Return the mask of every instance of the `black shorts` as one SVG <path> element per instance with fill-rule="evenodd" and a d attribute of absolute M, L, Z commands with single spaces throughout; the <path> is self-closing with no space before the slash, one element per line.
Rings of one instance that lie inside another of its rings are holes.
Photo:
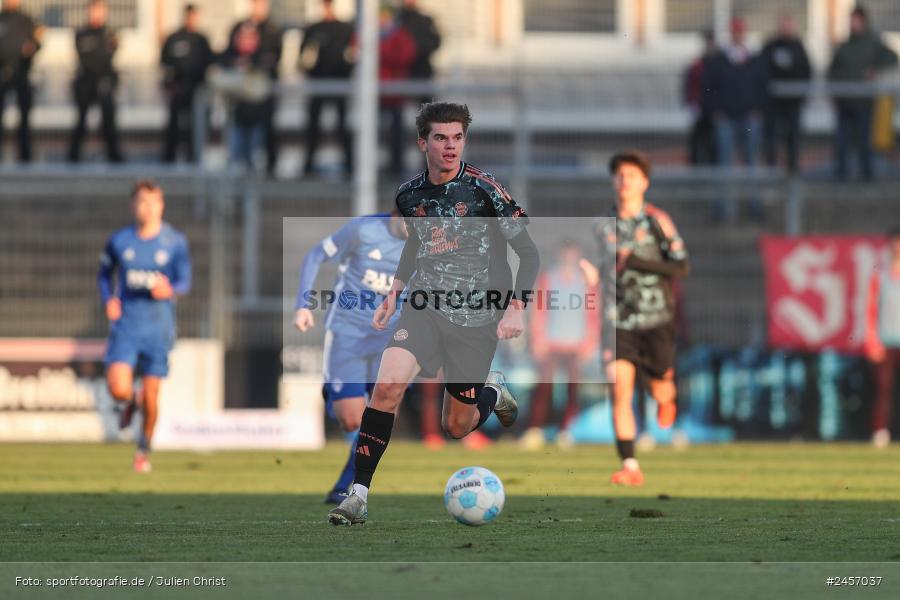
<path fill-rule="evenodd" d="M 616 329 L 616 359 L 630 362 L 656 380 L 662 378 L 674 366 L 675 348 L 675 329 L 674 322 L 669 323 L 655 328 L 644 330 L 630 330 Z"/>
<path fill-rule="evenodd" d="M 430 308 L 415 310 L 408 303 L 404 308 L 388 347 L 404 348 L 415 356 L 424 377 L 435 377 L 439 369 L 443 366 L 445 387 L 452 396 L 467 404 L 476 404 L 490 369 L 498 342 L 496 323 L 472 327 L 467 327 L 454 324 Z"/>

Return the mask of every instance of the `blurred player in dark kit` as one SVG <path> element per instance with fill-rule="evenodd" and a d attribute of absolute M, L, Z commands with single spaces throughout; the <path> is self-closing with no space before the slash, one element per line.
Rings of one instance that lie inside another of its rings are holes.
<path fill-rule="evenodd" d="M 609 378 L 613 382 L 613 415 L 617 447 L 623 466 L 612 475 L 612 483 L 624 485 L 642 485 L 644 478 L 634 452 L 634 442 L 637 432 L 633 406 L 635 386 L 640 374 L 648 381 L 649 392 L 658 404 L 657 420 L 661 428 L 671 427 L 676 417 L 676 389 L 674 375 L 676 306 L 671 279 L 685 277 L 690 270 L 686 248 L 671 219 L 665 212 L 645 201 L 644 196 L 649 186 L 651 166 L 648 158 L 639 152 L 629 151 L 615 155 L 610 161 L 609 167 L 617 200 L 613 212 L 598 221 L 595 231 L 600 251 L 599 277 L 602 290 L 603 323 L 601 333 L 604 341 L 602 345 Z M 610 356 L 613 336 L 616 355 Z"/>
<path fill-rule="evenodd" d="M 519 411 L 501 373 L 489 370 L 499 340 L 518 337 L 524 332 L 524 301 L 532 290 L 539 266 L 538 251 L 527 231 L 528 216 L 493 177 L 462 161 L 466 133 L 472 120 L 467 106 L 448 103 L 434 103 L 423 106 L 417 118 L 418 146 L 425 156 L 428 169 L 399 188 L 395 201 L 400 214 L 406 218 L 409 235 L 389 294 L 376 312 L 373 326 L 384 331 L 397 308 L 398 296 L 409 286 L 409 297 L 383 357 L 371 401 L 363 413 L 356 453 L 356 475 L 351 494 L 328 514 L 333 525 L 364 523 L 367 517 L 367 496 L 373 475 L 390 439 L 395 417 L 407 386 L 420 373 L 432 377 L 443 367 L 446 389 L 442 426 L 451 437 L 462 438 L 482 425 L 492 413 L 506 427 L 513 425 Z M 504 288 L 515 292 L 506 308 L 490 301 L 490 293 Z M 514 287 L 507 257 L 507 246 L 511 246 L 521 260 Z M 443 293 L 446 301 L 431 303 L 431 298 Z M 416 296 L 430 299 L 417 305 Z M 453 301 L 454 293 L 466 300 Z"/>

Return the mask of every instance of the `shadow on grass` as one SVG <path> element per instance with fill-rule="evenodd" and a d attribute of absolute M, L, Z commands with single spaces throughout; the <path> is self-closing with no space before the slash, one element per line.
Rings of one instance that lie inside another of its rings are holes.
<path fill-rule="evenodd" d="M 444 510 L 440 496 L 373 494 L 369 502 L 369 522 L 359 527 L 333 527 L 325 521 L 328 508 L 320 496 L 278 494 L 18 493 L 0 495 L 0 561 L 131 561 L 376 562 L 413 561 L 538 562 L 755 561 L 869 562 L 900 561 L 900 510 L 897 503 L 874 501 L 748 500 L 733 499 L 511 496 L 496 523 L 472 529 L 455 523 Z"/>

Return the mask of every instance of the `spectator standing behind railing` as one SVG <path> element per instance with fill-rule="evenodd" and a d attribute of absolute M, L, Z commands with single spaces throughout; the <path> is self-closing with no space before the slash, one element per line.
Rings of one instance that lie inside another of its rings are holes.
<path fill-rule="evenodd" d="M 233 26 L 229 36 L 229 44 L 222 57 L 223 67 L 239 70 L 245 81 L 243 97 L 237 100 L 233 108 L 230 145 L 232 160 L 252 167 L 254 155 L 260 146 L 265 145 L 267 157 L 266 170 L 272 176 L 277 164 L 277 141 L 274 126 L 274 116 L 277 108 L 275 89 L 278 77 L 278 70 L 282 49 L 282 31 L 269 17 L 269 0 L 252 0 L 250 17 Z"/>
<path fill-rule="evenodd" d="M 196 92 L 204 83 L 207 70 L 215 57 L 206 36 L 199 32 L 199 11 L 195 5 L 187 4 L 184 10 L 184 25 L 165 40 L 161 53 L 161 64 L 163 71 L 163 88 L 168 98 L 169 114 L 163 152 L 163 161 L 169 163 L 175 161 L 179 140 L 186 143 L 188 161 L 193 162 L 201 157 L 196 157 L 193 142 L 193 108 Z"/>
<path fill-rule="evenodd" d="M 776 35 L 767 42 L 762 51 L 762 55 L 771 83 L 785 82 L 809 81 L 811 74 L 810 62 L 802 41 L 797 34 L 796 22 L 792 14 L 785 13 L 780 16 Z M 766 109 L 764 129 L 766 162 L 771 168 L 777 165 L 777 145 L 781 141 L 785 143 L 788 171 L 795 174 L 798 170 L 799 149 L 801 134 L 801 111 L 804 101 L 803 97 L 776 97 L 771 97 Z"/>
<path fill-rule="evenodd" d="M 567 402 L 556 439 L 561 448 L 570 447 L 574 441 L 568 428 L 578 414 L 578 392 L 583 366 L 597 354 L 600 338 L 600 313 L 599 288 L 590 281 L 590 275 L 584 272 L 581 266 L 584 256 L 581 247 L 573 240 L 565 240 L 559 249 L 557 263 L 541 274 L 536 283 L 536 292 L 547 299 L 531 313 L 530 332 L 533 355 L 538 371 L 538 379 L 532 395 L 529 426 L 519 441 L 523 449 L 536 450 L 543 446 L 545 437 L 543 429 L 552 411 L 554 382 L 557 371 L 562 370 L 566 376 Z"/>
<path fill-rule="evenodd" d="M 865 355 L 872 363 L 874 367 L 876 390 L 872 419 L 873 443 L 878 447 L 887 447 L 891 438 L 890 429 L 893 398 L 893 389 L 897 373 L 900 369 L 900 228 L 896 228 L 888 233 L 888 246 L 886 259 L 873 274 L 870 282 L 867 315 L 867 334 L 865 346 Z"/>
<path fill-rule="evenodd" d="M 352 24 L 338 20 L 335 15 L 332 0 L 322 0 L 323 14 L 322 20 L 312 24 L 305 30 L 300 50 L 300 65 L 310 80 L 323 79 L 336 79 L 349 80 L 353 66 L 351 53 L 354 28 Z M 335 109 L 337 120 L 336 134 L 344 154 L 344 171 L 347 178 L 353 174 L 353 157 L 351 136 L 346 125 L 347 96 L 342 94 L 324 96 L 311 93 L 308 99 L 307 110 L 307 150 L 305 160 L 304 175 L 309 176 L 315 171 L 315 157 L 319 143 L 321 112 L 326 105 L 332 105 Z"/>
<path fill-rule="evenodd" d="M 897 65 L 898 55 L 884 43 L 879 34 L 870 29 L 868 11 L 858 6 L 850 15 L 850 37 L 837 48 L 828 71 L 828 80 L 836 82 L 873 82 L 879 71 Z M 872 97 L 843 97 L 837 94 L 834 99 L 837 115 L 837 125 L 835 143 L 835 178 L 840 181 L 846 180 L 848 173 L 848 161 L 852 150 L 856 153 L 862 178 L 867 181 L 873 179 L 872 152 L 872 115 L 874 101 Z"/>
<path fill-rule="evenodd" d="M 18 147 L 20 163 L 28 163 L 31 159 L 31 135 L 29 117 L 32 106 L 33 94 L 29 77 L 33 57 L 40 48 L 43 28 L 28 16 L 20 11 L 20 0 L 4 0 L 0 12 L 0 157 L 3 149 L 3 115 L 7 93 L 11 91 L 15 91 L 19 113 Z"/>
<path fill-rule="evenodd" d="M 416 53 L 415 58 L 410 68 L 409 78 L 413 80 L 429 81 L 433 78 L 434 72 L 432 61 L 434 53 L 441 47 L 441 36 L 433 18 L 423 13 L 419 9 L 417 0 L 403 0 L 402 6 L 397 15 L 397 20 L 412 36 L 416 43 Z M 429 95 L 424 95 L 419 98 L 419 103 L 424 104 L 433 101 L 433 97 Z"/>
<path fill-rule="evenodd" d="M 115 94 L 118 82 L 118 75 L 113 67 L 113 58 L 118 47 L 118 36 L 106 26 L 108 11 L 107 3 L 102 0 L 92 0 L 88 7 L 88 24 L 76 33 L 75 42 L 79 65 L 73 88 L 78 113 L 76 125 L 71 136 L 69 155 L 70 162 L 79 162 L 81 155 L 81 149 L 86 131 L 86 120 L 89 109 L 95 104 L 99 103 L 102 115 L 102 133 L 105 141 L 107 157 L 110 162 L 118 163 L 124 161 L 119 148 L 118 134 L 115 118 Z"/>
<path fill-rule="evenodd" d="M 416 44 L 412 35 L 397 21 L 390 5 L 382 4 L 379 14 L 380 31 L 379 52 L 379 82 L 405 80 L 410 77 L 411 68 L 416 56 Z M 403 156 L 405 145 L 403 114 L 405 97 L 382 96 L 380 105 L 383 118 L 387 119 L 390 154 L 389 172 L 396 178 L 402 177 L 404 169 Z"/>
<path fill-rule="evenodd" d="M 238 102 L 234 108 L 235 130 L 238 135 L 242 159 L 246 162 L 249 147 L 258 136 L 258 126 L 262 124 L 262 140 L 266 148 L 266 171 L 274 176 L 278 158 L 278 141 L 274 120 L 277 107 L 275 90 L 282 50 L 282 30 L 270 17 L 270 5 L 268 0 L 251 0 L 249 17 L 233 26 L 229 36 L 229 44 L 223 56 L 223 66 L 240 69 L 253 79 L 263 74 L 268 80 L 268 85 L 264 86 L 259 82 L 250 82 L 249 86 L 259 91 L 262 98 L 250 98 L 256 94 L 249 94 L 247 99 Z M 263 95 L 263 87 L 268 88 Z"/>
<path fill-rule="evenodd" d="M 732 41 L 710 60 L 703 72 L 703 85 L 709 95 L 709 107 L 713 113 L 719 166 L 732 166 L 736 146 L 740 146 L 745 164 L 752 167 L 758 159 L 761 146 L 762 116 L 767 100 L 767 75 L 765 66 L 760 56 L 751 52 L 745 43 L 746 25 L 742 19 L 734 18 L 730 26 Z"/>
<path fill-rule="evenodd" d="M 718 48 L 712 31 L 704 31 L 702 35 L 704 47 L 703 53 L 692 62 L 686 70 L 683 77 L 683 99 L 693 118 L 688 146 L 690 165 L 708 165 L 716 163 L 716 147 L 713 117 L 709 105 L 709 95 L 703 85 L 703 76 L 710 59 L 716 55 Z"/>

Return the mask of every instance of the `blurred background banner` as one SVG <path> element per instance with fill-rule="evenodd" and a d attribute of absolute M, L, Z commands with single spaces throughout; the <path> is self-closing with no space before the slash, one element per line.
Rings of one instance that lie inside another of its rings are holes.
<path fill-rule="evenodd" d="M 872 274 L 879 265 L 884 249 L 884 239 L 866 236 L 804 236 L 796 237 L 762 236 L 761 243 L 765 270 L 769 344 L 774 348 L 808 351 L 832 350 L 850 354 L 861 354 L 866 337 L 866 314 L 869 301 L 869 285 Z"/>
<path fill-rule="evenodd" d="M 0 441 L 119 441 L 132 439 L 134 431 L 129 429 L 120 432 L 112 400 L 107 391 L 104 376 L 104 360 L 105 340 L 65 338 L 0 339 Z M 222 346 L 213 340 L 182 339 L 177 342 L 171 356 L 173 363 L 168 385 L 164 389 L 159 402 L 170 415 L 191 415 L 215 413 L 222 410 Z"/>

